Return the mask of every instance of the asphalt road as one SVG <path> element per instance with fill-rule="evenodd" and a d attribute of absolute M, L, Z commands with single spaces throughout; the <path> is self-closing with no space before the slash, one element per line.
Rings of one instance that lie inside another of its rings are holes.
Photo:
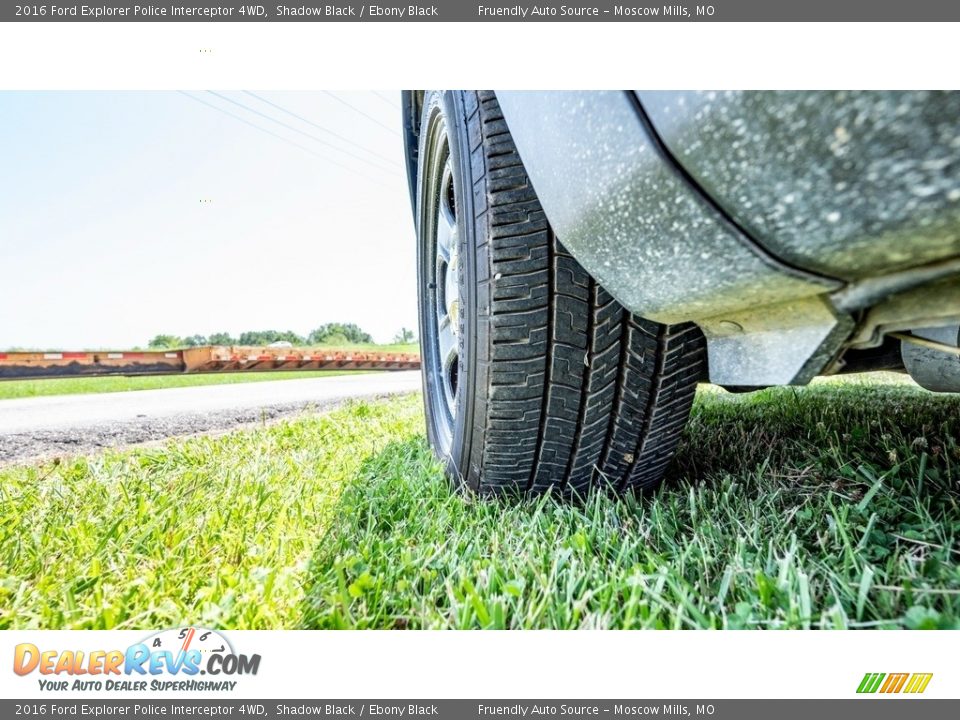
<path fill-rule="evenodd" d="M 0 463 L 61 454 L 75 454 L 97 449 L 159 440 L 169 437 L 220 430 L 282 416 L 309 408 L 326 408 L 352 398 L 371 398 L 420 390 L 419 371 L 400 371 L 269 382 L 202 386 L 114 393 L 58 396 L 0 400 Z"/>

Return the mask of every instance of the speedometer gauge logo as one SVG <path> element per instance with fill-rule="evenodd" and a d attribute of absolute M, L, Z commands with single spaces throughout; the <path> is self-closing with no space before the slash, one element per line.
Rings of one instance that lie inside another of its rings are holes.
<path fill-rule="evenodd" d="M 191 650 L 199 651 L 204 658 L 214 653 L 233 654 L 234 650 L 229 640 L 222 634 L 214 630 L 191 626 L 189 627 L 168 629 L 150 636 L 143 641 L 152 651 L 166 651 L 186 653 Z"/>

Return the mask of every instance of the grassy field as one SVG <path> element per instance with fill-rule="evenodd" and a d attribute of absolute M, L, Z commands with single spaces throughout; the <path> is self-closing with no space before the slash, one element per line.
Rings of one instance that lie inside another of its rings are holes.
<path fill-rule="evenodd" d="M 357 344 L 337 345 L 334 349 L 347 349 L 357 351 L 362 351 L 392 353 L 400 353 L 419 354 L 420 350 L 419 343 L 415 342 L 413 343 L 379 344 Z M 325 347 L 324 346 L 307 346 L 311 348 L 316 347 Z"/>
<path fill-rule="evenodd" d="M 666 489 L 647 499 L 594 494 L 580 503 L 565 503 L 548 496 L 515 503 L 464 497 L 451 492 L 424 443 L 418 397 L 352 406 L 329 415 L 302 418 L 266 427 L 74 461 L 0 470 L 0 628 L 87 628 L 160 627 L 191 623 L 228 628 L 960 628 L 960 473 L 958 398 L 926 394 L 907 384 L 875 385 L 847 382 L 734 396 L 703 387 Z"/>
<path fill-rule="evenodd" d="M 293 372 L 244 373 L 150 376 L 119 376 L 54 378 L 0 381 L 0 400 L 15 398 L 61 395 L 102 393 L 209 385 L 230 384 L 316 377 L 325 377 L 355 373 L 363 371 L 299 371 Z"/>

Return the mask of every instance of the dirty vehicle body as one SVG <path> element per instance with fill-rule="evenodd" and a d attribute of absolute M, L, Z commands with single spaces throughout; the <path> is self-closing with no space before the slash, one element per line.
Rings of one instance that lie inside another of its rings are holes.
<path fill-rule="evenodd" d="M 600 482 L 618 488 L 653 488 L 663 475 L 688 414 L 696 383 L 706 380 L 734 391 L 808 382 L 819 375 L 878 370 L 905 371 L 929 391 L 960 392 L 960 93 L 908 92 L 410 92 L 404 95 L 404 120 L 410 189 L 417 229 L 422 351 L 428 435 L 453 478 L 479 491 L 563 489 L 581 492 Z"/>

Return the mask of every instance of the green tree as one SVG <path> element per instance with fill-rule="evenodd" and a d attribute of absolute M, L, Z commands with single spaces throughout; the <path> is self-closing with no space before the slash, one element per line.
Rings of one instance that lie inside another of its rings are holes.
<path fill-rule="evenodd" d="M 204 346 L 208 344 L 208 340 L 205 336 L 201 335 L 191 335 L 183 339 L 183 344 L 187 347 L 195 347 Z"/>
<path fill-rule="evenodd" d="M 409 344 L 415 342 L 416 336 L 414 332 L 406 327 L 402 327 L 395 336 L 393 342 L 396 344 Z"/>
<path fill-rule="evenodd" d="M 364 344 L 373 344 L 373 337 L 354 323 L 327 323 L 313 330 L 308 337 L 308 341 L 312 344 L 341 344 L 345 343 Z"/>
<path fill-rule="evenodd" d="M 333 333 L 325 337 L 323 341 L 316 344 L 320 344 L 337 347 L 343 347 L 349 345 L 350 342 L 346 336 L 341 333 Z"/>
<path fill-rule="evenodd" d="M 287 341 L 294 345 L 304 345 L 306 341 L 303 337 L 292 331 L 285 331 L 266 330 L 262 331 L 246 331 L 239 336 L 239 345 L 260 346 L 268 345 L 279 341 Z"/>
<path fill-rule="evenodd" d="M 209 336 L 209 343 L 212 345 L 220 345 L 227 346 L 237 344 L 236 340 L 227 332 L 217 332 L 219 333 L 214 333 Z"/>
<path fill-rule="evenodd" d="M 154 349 L 170 349 L 179 347 L 183 345 L 183 340 L 177 336 L 160 334 L 150 340 L 147 347 Z"/>

